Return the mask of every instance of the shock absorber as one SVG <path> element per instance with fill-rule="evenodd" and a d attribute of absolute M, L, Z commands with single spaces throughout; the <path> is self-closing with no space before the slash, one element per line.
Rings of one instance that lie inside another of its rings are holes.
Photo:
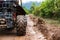
<path fill-rule="evenodd" d="M 15 11 L 13 14 L 13 20 L 15 21 L 17 16 L 16 15 Z"/>

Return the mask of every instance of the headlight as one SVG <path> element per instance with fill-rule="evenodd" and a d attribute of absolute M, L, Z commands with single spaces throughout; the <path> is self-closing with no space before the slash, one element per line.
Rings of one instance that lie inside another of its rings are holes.
<path fill-rule="evenodd" d="M 4 18 L 0 18 L 0 20 L 6 20 Z"/>
<path fill-rule="evenodd" d="M 6 19 L 1 19 L 4 20 Z"/>

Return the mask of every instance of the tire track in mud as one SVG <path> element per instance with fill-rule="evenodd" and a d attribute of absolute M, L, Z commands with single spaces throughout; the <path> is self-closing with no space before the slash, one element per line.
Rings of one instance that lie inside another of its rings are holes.
<path fill-rule="evenodd" d="M 43 34 L 39 32 L 34 30 L 34 25 L 33 27 L 34 23 L 30 18 L 28 15 L 27 22 L 27 36 L 26 34 L 27 38 L 25 39 L 30 40 L 46 40 Z"/>

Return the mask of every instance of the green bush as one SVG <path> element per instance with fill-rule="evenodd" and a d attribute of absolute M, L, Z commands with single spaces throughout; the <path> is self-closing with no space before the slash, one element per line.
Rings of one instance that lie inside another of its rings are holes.
<path fill-rule="evenodd" d="M 28 14 L 33 14 L 37 16 L 48 18 L 60 18 L 60 0 L 45 0 L 44 2 L 40 3 L 41 4 L 37 6 L 34 2 L 32 4 L 30 10 L 25 9 Z"/>

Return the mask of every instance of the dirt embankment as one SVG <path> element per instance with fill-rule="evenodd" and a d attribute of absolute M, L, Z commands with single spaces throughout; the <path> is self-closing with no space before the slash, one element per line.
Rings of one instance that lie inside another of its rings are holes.
<path fill-rule="evenodd" d="M 44 35 L 45 39 L 50 39 L 51 33 L 50 35 L 49 29 L 48 31 L 46 24 L 45 26 L 45 22 L 41 19 L 32 15 L 30 15 L 30 19 L 34 22 L 34 27 L 35 29 L 34 30 L 39 32 L 40 34 L 40 32 Z"/>
<path fill-rule="evenodd" d="M 51 36 L 52 40 L 60 40 L 60 27 L 54 26 L 56 25 L 51 25 L 47 24 L 47 27 L 49 30 L 53 35 Z"/>
<path fill-rule="evenodd" d="M 60 27 L 56 27 L 56 26 L 45 23 L 43 20 L 37 17 L 31 15 L 30 17 L 34 23 L 34 27 L 40 32 L 44 35 L 47 40 L 60 40 Z"/>

